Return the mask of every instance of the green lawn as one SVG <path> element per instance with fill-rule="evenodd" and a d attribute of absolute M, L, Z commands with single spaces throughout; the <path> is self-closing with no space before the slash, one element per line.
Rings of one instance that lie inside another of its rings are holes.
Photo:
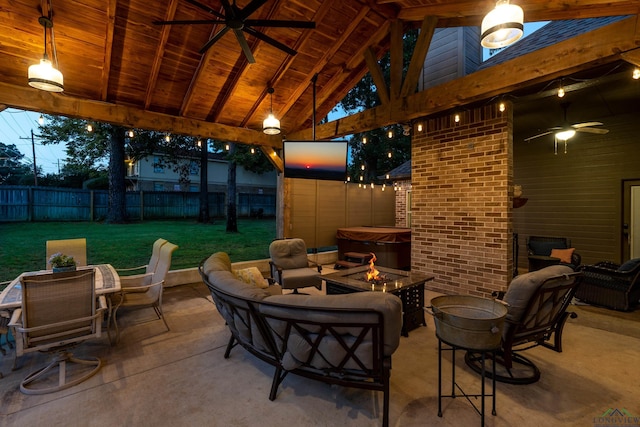
<path fill-rule="evenodd" d="M 233 262 L 268 258 L 268 244 L 275 238 L 276 226 L 274 219 L 259 220 L 247 219 L 238 221 L 239 233 L 227 233 L 224 220 L 218 220 L 213 224 L 200 224 L 193 221 L 149 221 L 127 224 L 110 224 L 89 222 L 0 223 L 0 281 L 12 280 L 22 272 L 44 269 L 46 265 L 46 241 L 51 240 L 83 237 L 87 239 L 87 260 L 89 264 L 108 263 L 117 268 L 131 267 L 147 263 L 151 254 L 152 243 L 161 236 L 180 247 L 173 253 L 171 269 L 178 269 L 196 267 L 202 259 L 214 252 L 223 251 L 229 254 Z"/>

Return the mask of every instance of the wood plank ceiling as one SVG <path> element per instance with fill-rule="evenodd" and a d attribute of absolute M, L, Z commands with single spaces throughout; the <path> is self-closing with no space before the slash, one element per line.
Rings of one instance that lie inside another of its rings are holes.
<path fill-rule="evenodd" d="M 294 57 L 249 34 L 245 35 L 256 61 L 249 64 L 231 30 L 202 55 L 199 50 L 221 28 L 221 24 L 159 26 L 152 21 L 213 19 L 213 15 L 187 0 L 4 0 L 0 5 L 0 106 L 67 115 L 131 126 L 280 148 L 282 136 L 310 139 L 314 107 L 312 80 L 317 74 L 316 119 L 324 117 L 364 75 L 389 48 L 403 30 L 411 26 L 436 27 L 479 26 L 483 16 L 495 6 L 494 0 L 443 0 L 268 0 L 250 15 L 251 19 L 315 21 L 316 29 L 255 28 L 298 52 Z M 616 59 L 621 53 L 636 59 L 640 36 L 635 18 L 620 30 L 603 33 L 604 40 L 595 40 L 577 49 L 567 42 L 564 48 L 577 59 L 569 62 L 560 50 L 547 51 L 543 61 L 533 58 L 509 63 L 428 93 L 415 94 L 411 88 L 401 88 L 397 77 L 381 99 L 390 98 L 380 108 L 319 127 L 318 138 L 330 138 L 406 120 L 515 89 L 572 70 Z M 526 21 L 536 21 L 639 14 L 640 4 L 637 0 L 513 0 L 523 7 Z M 27 87 L 27 68 L 43 56 L 43 29 L 37 17 L 52 12 L 57 56 L 66 85 L 63 94 L 48 93 Z M 280 118 L 283 134 L 271 138 L 261 133 L 262 121 L 271 109 L 267 87 L 273 87 L 273 113 Z M 197 0 L 215 12 L 225 13 L 222 3 L 217 0 Z M 251 0 L 236 0 L 239 8 L 247 6 Z"/>

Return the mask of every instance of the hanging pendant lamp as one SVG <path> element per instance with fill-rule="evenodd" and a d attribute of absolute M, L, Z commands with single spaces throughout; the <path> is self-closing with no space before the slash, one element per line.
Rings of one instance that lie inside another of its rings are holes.
<path fill-rule="evenodd" d="M 280 125 L 280 121 L 273 115 L 273 104 L 272 97 L 275 90 L 271 87 L 267 90 L 270 95 L 270 101 L 271 103 L 270 112 L 267 118 L 264 119 L 263 124 L 263 132 L 268 135 L 276 135 L 281 133 Z"/>
<path fill-rule="evenodd" d="M 47 29 L 54 27 L 52 22 L 49 18 L 42 16 L 37 20 L 44 27 L 44 52 L 43 57 L 38 64 L 31 65 L 28 70 L 28 81 L 30 86 L 42 90 L 53 92 L 61 92 L 64 90 L 62 73 L 53 66 L 47 55 Z M 54 45 L 54 59 L 56 58 Z"/>
<path fill-rule="evenodd" d="M 522 8 L 516 5 L 509 4 L 509 0 L 498 0 L 495 8 L 484 17 L 481 27 L 481 45 L 486 48 L 501 48 L 509 45 L 520 39 L 523 34 L 523 26 L 524 14 Z"/>

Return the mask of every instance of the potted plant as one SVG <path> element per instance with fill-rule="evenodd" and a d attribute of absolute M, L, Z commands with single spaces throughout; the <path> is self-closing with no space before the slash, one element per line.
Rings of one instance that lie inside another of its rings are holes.
<path fill-rule="evenodd" d="M 76 267 L 76 263 L 73 256 L 66 255 L 62 253 L 54 253 L 49 259 L 49 263 L 52 267 L 53 272 L 75 271 Z"/>

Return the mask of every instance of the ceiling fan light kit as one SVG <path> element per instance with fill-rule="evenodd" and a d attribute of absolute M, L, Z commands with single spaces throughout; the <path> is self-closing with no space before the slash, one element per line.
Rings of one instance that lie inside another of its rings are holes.
<path fill-rule="evenodd" d="M 63 80 L 63 76 L 61 72 L 53 66 L 47 55 L 47 29 L 53 27 L 52 19 L 42 16 L 37 20 L 44 28 L 44 52 L 43 57 L 38 64 L 31 65 L 28 70 L 28 84 L 32 87 L 51 92 L 62 92 L 64 89 Z M 56 58 L 54 45 L 54 59 Z"/>
<path fill-rule="evenodd" d="M 481 46 L 492 49 L 505 47 L 515 42 L 521 38 L 523 34 L 523 28 L 524 14 L 522 8 L 516 5 L 509 4 L 509 0 L 498 0 L 495 8 L 484 17 L 481 27 Z"/>

